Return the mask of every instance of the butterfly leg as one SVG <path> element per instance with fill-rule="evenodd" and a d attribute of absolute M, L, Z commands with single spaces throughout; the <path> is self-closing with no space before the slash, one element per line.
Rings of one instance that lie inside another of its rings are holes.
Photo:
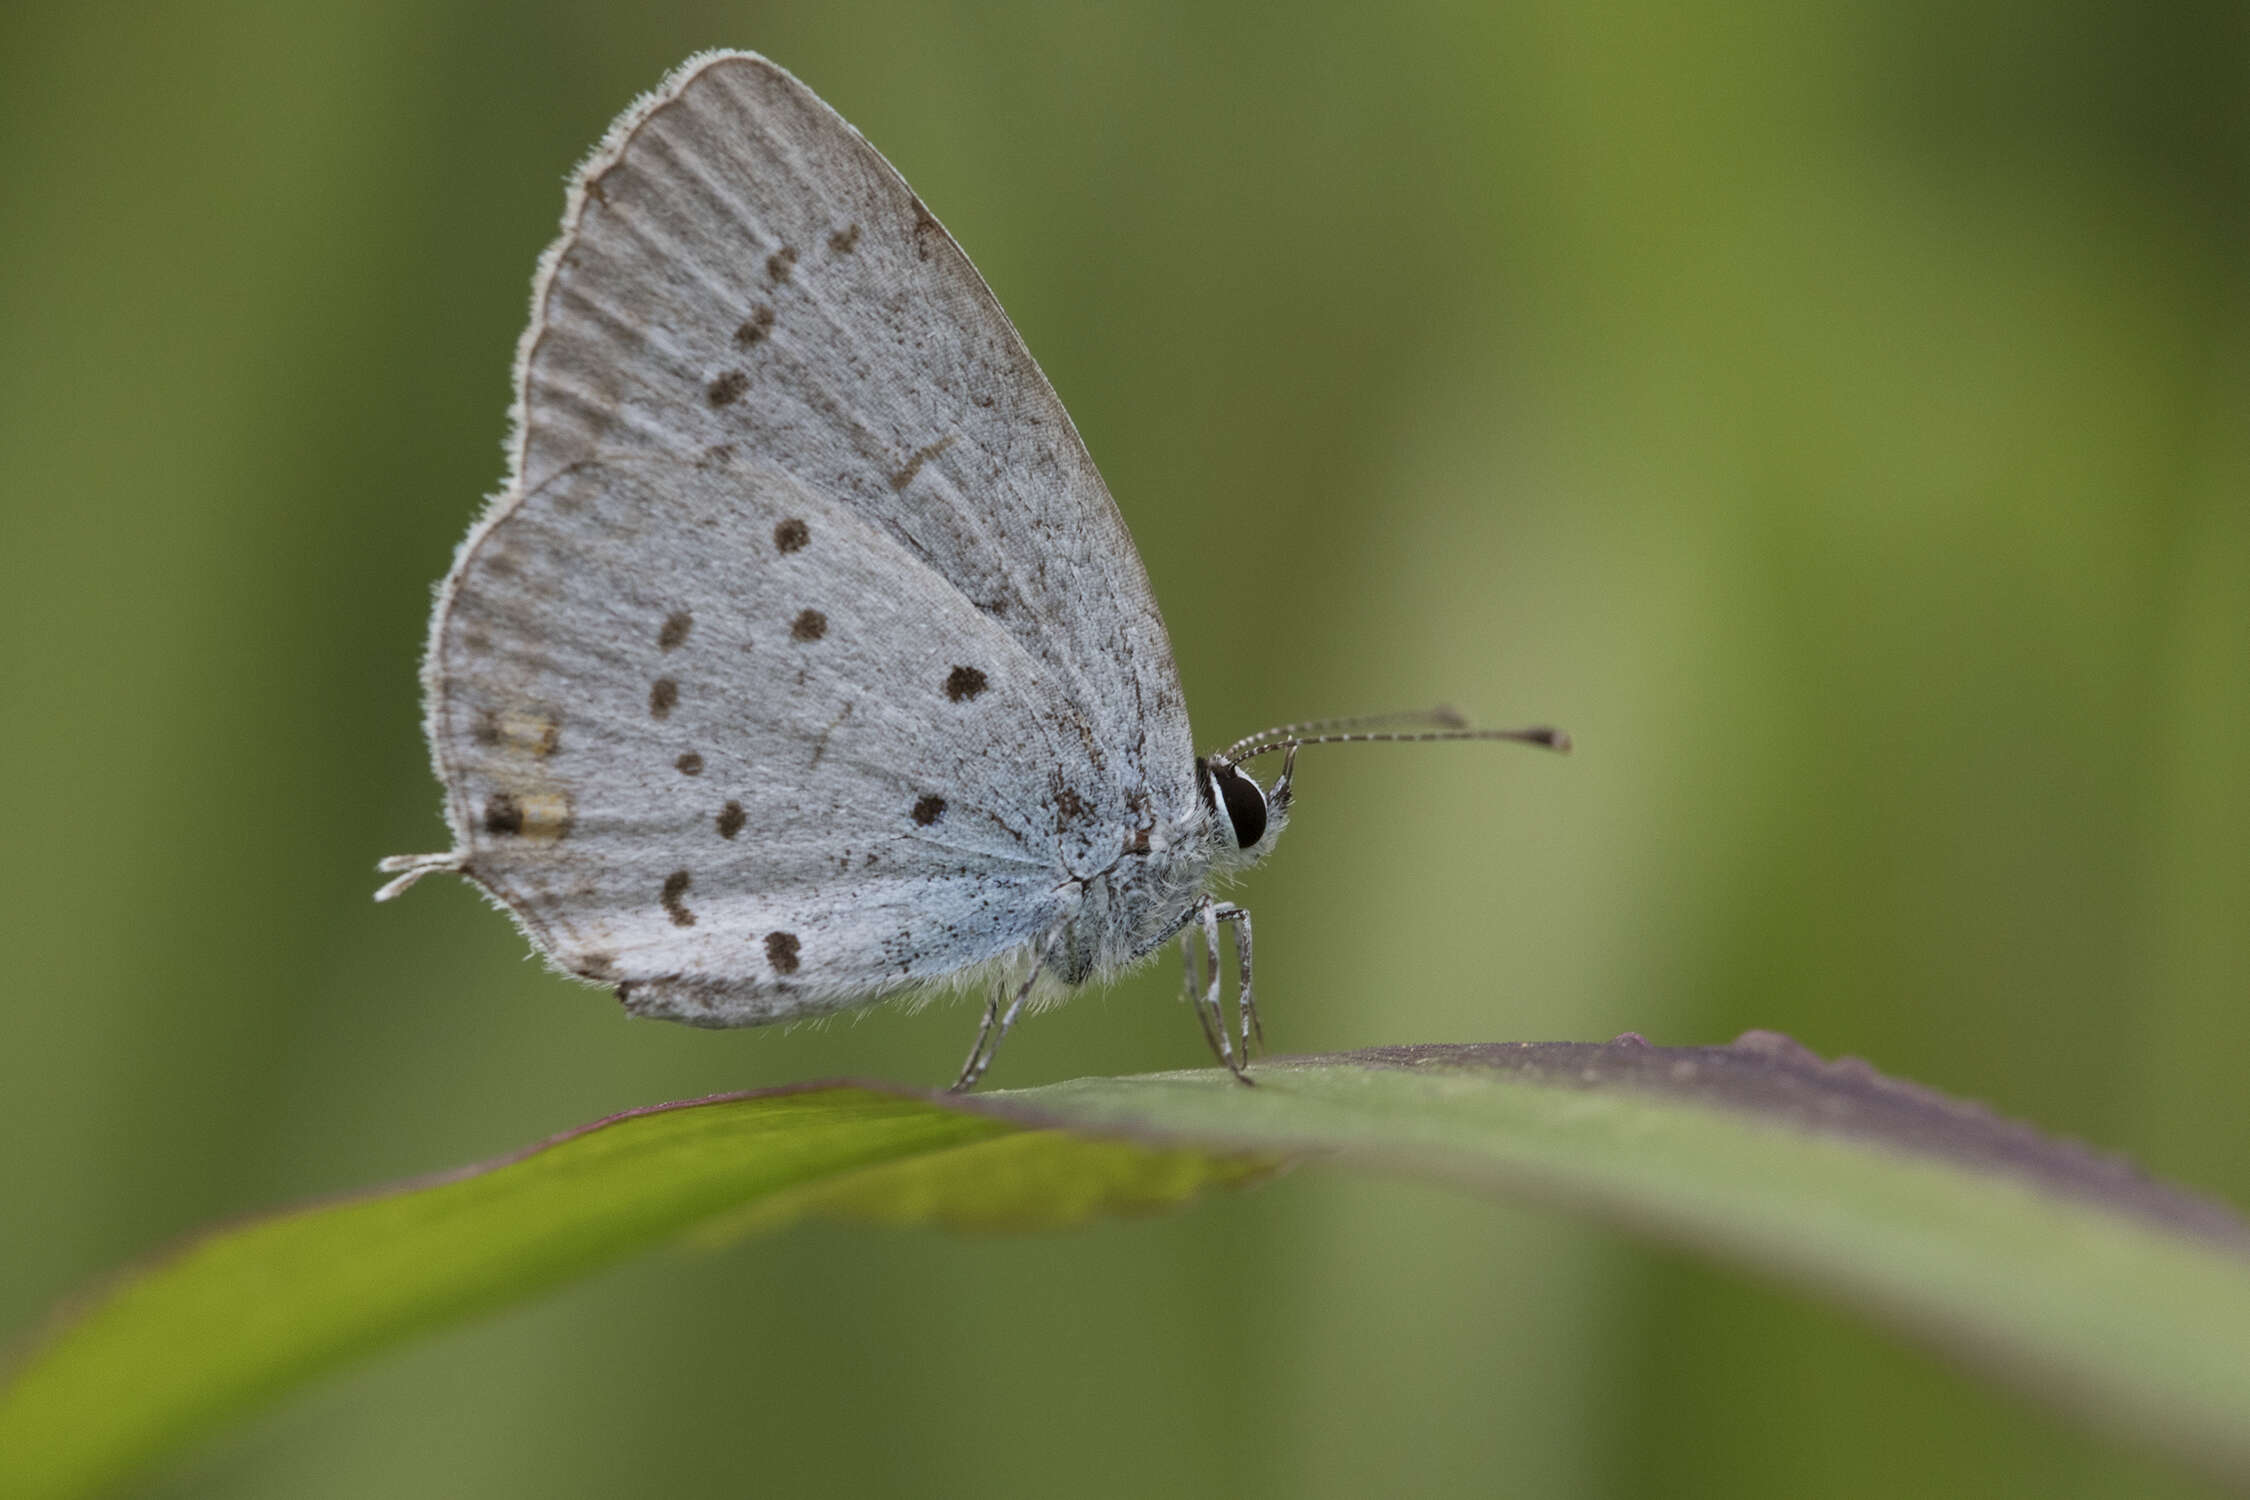
<path fill-rule="evenodd" d="M 979 1030 L 971 1051 L 949 1092 L 963 1092 L 972 1087 L 990 1062 L 988 1044 L 1000 1013 L 1000 987 L 996 985 L 987 997 Z"/>
<path fill-rule="evenodd" d="M 964 1092 L 974 1087 L 989 1066 L 998 1048 L 1021 1014 L 1040 972 L 1043 955 L 1016 989 L 1012 999 L 1003 1012 L 1000 1004 L 1003 988 L 997 984 L 988 997 L 983 1018 L 975 1044 L 959 1076 L 948 1092 Z"/>
<path fill-rule="evenodd" d="M 1185 972 L 1185 1001 L 1195 1013 L 1208 1045 L 1215 1056 L 1219 1054 L 1221 1045 L 1219 1034 L 1213 1028 L 1211 1016 L 1202 1001 L 1203 982 L 1196 952 L 1196 943 L 1200 934 L 1193 923 L 1195 914 L 1191 914 L 1188 924 L 1183 927 L 1180 936 Z"/>
<path fill-rule="evenodd" d="M 1207 897 L 1199 904 L 1197 913 L 1205 940 L 1207 979 L 1198 1011 L 1217 1057 L 1242 1084 L 1252 1083 L 1234 1053 L 1227 1033 L 1221 999 L 1222 983 L 1219 936 L 1222 906 Z"/>
<path fill-rule="evenodd" d="M 1238 1010 L 1243 1058 L 1246 1064 L 1250 1056 L 1253 1038 L 1262 1049 L 1264 1042 L 1262 1024 L 1254 1003 L 1252 977 L 1252 923 L 1247 909 L 1228 903 L 1219 903 L 1213 913 L 1218 922 L 1232 924 L 1239 967 Z"/>

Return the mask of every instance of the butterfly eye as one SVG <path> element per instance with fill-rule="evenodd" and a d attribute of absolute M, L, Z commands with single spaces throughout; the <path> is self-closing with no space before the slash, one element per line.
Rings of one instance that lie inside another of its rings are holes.
<path fill-rule="evenodd" d="M 1209 767 L 1210 780 L 1215 785 L 1239 848 L 1247 849 L 1257 844 L 1265 832 L 1268 821 L 1268 806 L 1264 795 L 1253 780 L 1231 765 L 1220 763 Z"/>

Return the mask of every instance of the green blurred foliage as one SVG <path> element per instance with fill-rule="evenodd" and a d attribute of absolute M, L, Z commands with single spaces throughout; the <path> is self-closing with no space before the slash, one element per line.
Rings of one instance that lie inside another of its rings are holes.
<path fill-rule="evenodd" d="M 567 170 L 622 105 L 697 46 L 754 46 L 795 69 L 886 151 L 978 260 L 1077 418 L 1145 552 L 1206 742 L 1291 717 L 1450 701 L 1488 721 L 1555 720 L 1580 741 L 1568 763 L 1487 747 L 1339 750 L 1307 760 L 1291 837 L 1246 887 L 1278 1046 L 1611 1035 L 1706 1042 L 1765 1025 L 2133 1154 L 2164 1175 L 2250 1202 L 2241 1070 L 2250 1023 L 2250 14 L 2237 4 L 1571 5 L 399 4 L 8 7 L 0 12 L 0 135 L 11 168 L 0 226 L 0 826 L 11 996 L 0 1024 L 0 1329 L 23 1329 L 75 1283 L 213 1217 L 474 1159 L 623 1105 L 821 1074 L 947 1078 L 974 1026 L 966 1009 L 720 1036 L 639 1023 L 527 961 L 514 930 L 458 886 L 374 908 L 372 861 L 441 839 L 415 700 L 427 591 L 499 470 L 508 363 Z M 201 1455 L 158 1493 L 219 1494 L 1017 1493 L 2166 1494 L 2193 1490 L 1817 1308 L 1548 1216 L 1306 1174 L 1175 1219 L 1016 1242 L 814 1228 L 710 1258 L 660 1260 L 350 1375 Z M 1163 967 L 1021 1030 L 998 1083 L 1191 1064 L 1203 1046 Z"/>

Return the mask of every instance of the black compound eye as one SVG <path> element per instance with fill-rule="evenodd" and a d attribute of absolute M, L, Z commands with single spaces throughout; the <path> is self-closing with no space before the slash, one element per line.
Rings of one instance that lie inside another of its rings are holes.
<path fill-rule="evenodd" d="M 1247 849 L 1258 843 L 1268 825 L 1268 807 L 1264 795 L 1251 779 L 1231 765 L 1218 764 L 1210 767 L 1210 775 L 1215 782 L 1239 848 Z"/>

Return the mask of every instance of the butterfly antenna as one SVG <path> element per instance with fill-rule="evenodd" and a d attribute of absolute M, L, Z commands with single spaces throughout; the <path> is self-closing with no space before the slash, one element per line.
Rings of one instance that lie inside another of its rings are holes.
<path fill-rule="evenodd" d="M 1217 753 L 1214 759 L 1232 765 L 1244 751 L 1261 744 L 1283 744 L 1307 735 L 1347 731 L 1367 731 L 1413 727 L 1448 730 L 1462 730 L 1470 728 L 1467 719 L 1449 705 L 1438 705 L 1427 709 L 1388 712 L 1376 714 L 1318 719 L 1275 726 L 1249 735 Z"/>
<path fill-rule="evenodd" d="M 1525 728 L 1500 730 L 1450 729 L 1421 732 L 1350 732 L 1256 737 L 1232 747 L 1217 760 L 1232 766 L 1284 749 L 1292 752 L 1307 745 L 1361 742 L 1388 742 L 1417 743 L 1459 741 L 1516 741 L 1568 754 L 1573 745 L 1567 732 L 1546 725 Z"/>

